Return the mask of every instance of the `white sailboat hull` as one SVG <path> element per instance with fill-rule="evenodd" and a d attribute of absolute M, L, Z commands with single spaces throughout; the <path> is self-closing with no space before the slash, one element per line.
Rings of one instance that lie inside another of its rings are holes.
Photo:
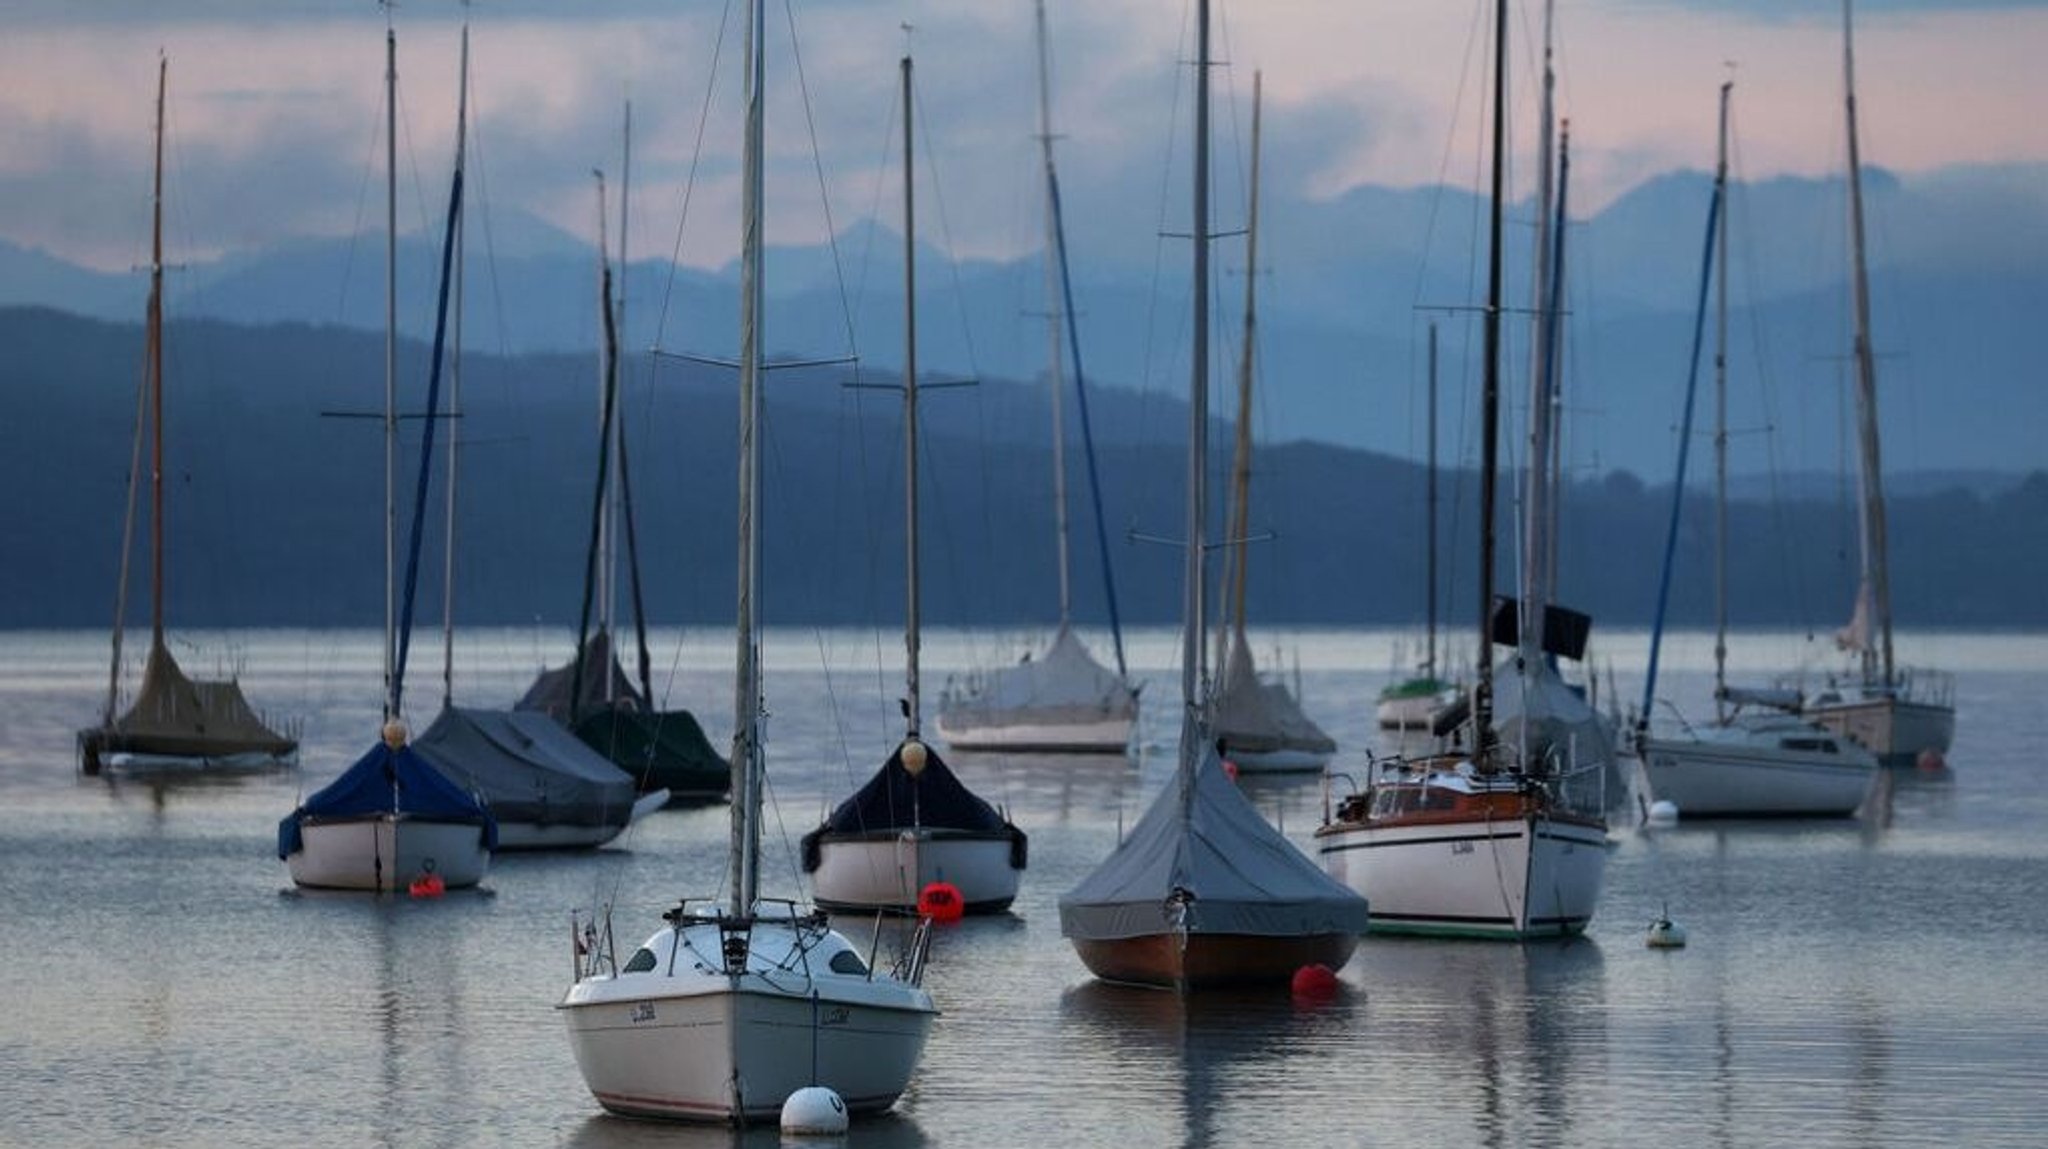
<path fill-rule="evenodd" d="M 622 821 L 584 825 L 576 824 L 499 821 L 498 850 L 505 851 L 571 849 L 600 847 L 616 839 L 630 826 L 652 811 L 666 804 L 670 793 L 664 788 L 639 796 Z"/>
<path fill-rule="evenodd" d="M 484 877 L 490 858 L 483 825 L 472 822 L 452 822 L 385 814 L 371 817 L 303 822 L 300 827 L 300 847 L 285 858 L 294 884 L 312 888 L 392 892 L 408 888 L 413 880 L 429 872 L 439 876 L 446 889 L 474 886 Z"/>
<path fill-rule="evenodd" d="M 1429 728 L 1433 717 L 1444 701 L 1439 695 L 1415 695 L 1411 696 L 1387 698 L 1378 702 L 1375 713 L 1377 725 L 1383 730 L 1417 730 Z"/>
<path fill-rule="evenodd" d="M 1714 727 L 1698 738 L 1645 739 L 1638 750 L 1651 797 L 1676 804 L 1681 817 L 1718 816 L 1846 816 L 1854 814 L 1874 787 L 1879 771 L 1877 760 L 1865 750 L 1834 733 L 1795 722 L 1788 728 Z"/>
<path fill-rule="evenodd" d="M 1040 753 L 1119 754 L 1127 752 L 1135 727 L 1135 715 L 1115 715 L 1085 719 L 1019 719 L 1004 723 L 979 722 L 971 715 L 941 713 L 936 720 L 937 734 L 950 748 L 963 751 L 1001 751 Z"/>
<path fill-rule="evenodd" d="M 1859 697 L 1812 703 L 1801 711 L 1806 718 L 1869 749 L 1887 766 L 1911 766 L 1925 750 L 1945 757 L 1953 740 L 1955 716 L 1953 706 L 1915 701 L 1894 695 L 1872 694 Z"/>
<path fill-rule="evenodd" d="M 752 926 L 745 973 L 735 977 L 724 972 L 721 950 L 725 937 L 712 925 L 691 925 L 678 949 L 672 931 L 662 931 L 618 974 L 600 973 L 575 982 L 560 1005 L 576 1062 L 592 1095 L 606 1109 L 623 1115 L 736 1123 L 776 1117 L 789 1094 L 813 1083 L 833 1088 L 854 1113 L 887 1109 L 906 1088 L 937 1012 L 926 992 L 912 984 L 869 974 L 842 936 L 828 932 L 793 933 L 787 925 L 758 919 Z"/>
<path fill-rule="evenodd" d="M 962 833 L 926 829 L 876 836 L 823 836 L 818 844 L 819 865 L 812 875 L 813 897 L 817 905 L 831 910 L 916 909 L 921 891 L 932 882 L 946 882 L 959 889 L 965 908 L 971 912 L 999 912 L 1009 907 L 1018 892 L 1022 870 L 1016 866 L 1010 835 L 972 836 Z"/>
<path fill-rule="evenodd" d="M 1605 832 L 1596 827 L 1538 817 L 1511 819 L 1332 827 L 1318 833 L 1318 852 L 1327 872 L 1368 899 L 1370 932 L 1517 939 L 1578 934 L 1586 929 L 1600 897 L 1606 861 Z"/>

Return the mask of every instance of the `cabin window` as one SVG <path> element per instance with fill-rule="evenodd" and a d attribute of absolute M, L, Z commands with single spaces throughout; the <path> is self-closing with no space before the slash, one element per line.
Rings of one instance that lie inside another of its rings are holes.
<path fill-rule="evenodd" d="M 868 973 L 867 966 L 859 954 L 849 949 L 836 952 L 828 962 L 829 968 L 836 973 L 850 975 L 863 976 Z"/>
<path fill-rule="evenodd" d="M 656 967 L 657 961 L 656 956 L 651 950 L 643 947 L 636 951 L 625 966 L 623 972 L 635 973 L 653 971 Z"/>

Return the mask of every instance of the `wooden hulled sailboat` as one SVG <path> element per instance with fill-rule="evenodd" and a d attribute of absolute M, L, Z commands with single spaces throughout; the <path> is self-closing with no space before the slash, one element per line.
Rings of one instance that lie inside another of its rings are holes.
<path fill-rule="evenodd" d="M 124 523 L 121 568 L 112 638 L 113 655 L 106 700 L 99 725 L 77 732 L 78 767 L 88 775 L 107 769 L 127 771 L 249 770 L 295 764 L 297 739 L 272 730 L 249 704 L 235 679 L 193 679 L 184 672 L 167 646 L 165 616 L 165 556 L 166 548 L 163 349 L 163 158 L 167 60 L 160 60 L 157 98 L 150 282 L 146 321 L 144 393 L 136 429 L 135 465 L 130 470 L 129 511 Z M 151 642 L 138 692 L 126 710 L 120 710 L 120 679 L 135 495 L 145 424 L 150 432 L 151 562 Z"/>
<path fill-rule="evenodd" d="M 1143 816 L 1108 858 L 1059 900 L 1061 929 L 1091 972 L 1105 980 L 1187 992 L 1227 985 L 1285 983 L 1304 965 L 1343 966 L 1368 922 L 1366 901 L 1326 876 L 1256 810 L 1224 772 L 1215 743 L 1203 669 L 1205 581 L 1206 455 L 1209 336 L 1209 28 L 1207 0 L 1198 3 L 1195 120 L 1193 326 L 1186 522 L 1181 731 L 1177 767 Z"/>
<path fill-rule="evenodd" d="M 602 1107 L 626 1115 L 732 1123 L 775 1118 L 789 1094 L 810 1084 L 830 1087 L 854 1113 L 886 1109 L 905 1091 L 938 1010 L 920 983 L 930 940 L 926 922 L 894 969 L 879 972 L 817 912 L 759 898 L 760 840 L 765 772 L 761 737 L 764 714 L 756 611 L 760 549 L 755 511 L 759 493 L 763 275 L 763 16 L 757 0 L 748 8 L 740 315 L 737 651 L 730 849 L 726 899 L 721 905 L 680 903 L 663 915 L 665 925 L 620 963 L 608 914 L 576 938 L 576 979 L 558 1005 L 583 1080 Z"/>
<path fill-rule="evenodd" d="M 1025 834 L 960 780 L 921 736 L 918 383 L 916 355 L 912 61 L 907 55 L 901 62 L 904 125 L 905 367 L 903 383 L 906 544 L 906 650 L 905 737 L 877 772 L 802 839 L 802 860 L 818 904 L 832 910 L 916 909 L 926 888 L 937 882 L 951 886 L 968 912 L 1000 912 L 1014 901 L 1027 859 Z"/>
<path fill-rule="evenodd" d="M 1073 630 L 1066 481 L 1062 323 L 1067 330 L 1082 427 L 1088 428 L 1086 390 L 1071 292 L 1053 148 L 1044 3 L 1036 4 L 1041 150 L 1046 193 L 1045 284 L 1060 625 L 1046 651 L 1005 668 L 972 674 L 945 687 L 936 718 L 937 732 L 951 747 L 959 750 L 1122 754 L 1127 752 L 1138 720 L 1139 691 L 1129 680 L 1090 441 L 1084 442 L 1094 498 L 1095 520 L 1116 663 L 1114 672 L 1097 661 Z"/>
<path fill-rule="evenodd" d="M 1845 816 L 1855 813 L 1876 782 L 1879 767 L 1873 755 L 1849 740 L 1784 711 L 1782 693 L 1730 689 L 1726 677 L 1728 603 L 1726 569 L 1727 405 L 1727 229 L 1726 225 L 1730 81 L 1721 88 L 1716 174 L 1698 312 L 1703 323 L 1708 277 L 1716 284 L 1715 562 L 1714 571 L 1716 616 L 1714 716 L 1712 722 L 1657 734 L 1651 732 L 1662 640 L 1684 495 L 1701 339 L 1696 322 L 1667 537 L 1643 700 L 1632 742 L 1650 798 L 1673 803 L 1686 817 L 1821 815 Z"/>
<path fill-rule="evenodd" d="M 1955 718 L 1952 681 L 1940 672 L 1905 668 L 1895 663 L 1874 353 L 1871 343 L 1869 292 L 1864 243 L 1863 207 L 1855 93 L 1850 0 L 1844 0 L 1844 76 L 1854 318 L 1855 391 L 1860 485 L 1859 546 L 1860 580 L 1852 619 L 1836 636 L 1837 644 L 1857 657 L 1856 675 L 1809 694 L 1801 713 L 1870 749 L 1886 766 L 1913 765 L 1925 755 L 1932 764 L 1941 764 L 1953 740 Z"/>
<path fill-rule="evenodd" d="M 1330 874 L 1371 900 L 1373 931 L 1520 939 L 1583 932 L 1597 905 L 1605 870 L 1604 781 L 1614 761 L 1611 735 L 1581 695 L 1561 681 L 1551 657 L 1581 657 L 1588 618 L 1549 605 L 1541 573 L 1548 514 L 1536 493 L 1549 466 L 1546 419 L 1533 420 L 1530 459 L 1530 538 L 1523 548 L 1524 599 L 1496 601 L 1493 586 L 1498 459 L 1503 175 L 1505 149 L 1506 3 L 1496 4 L 1491 219 L 1482 416 L 1478 675 L 1472 695 L 1435 720 L 1439 735 L 1463 728 L 1464 752 L 1382 762 L 1367 789 L 1328 809 L 1316 834 L 1317 850 Z M 1531 411 L 1549 410 L 1545 372 L 1538 369 Z M 1513 657 L 1496 669 L 1492 648 L 1497 641 L 1515 646 Z M 1548 122 L 1549 75 L 1546 52 L 1544 121 Z M 1539 323 L 1553 312 L 1539 305 Z"/>

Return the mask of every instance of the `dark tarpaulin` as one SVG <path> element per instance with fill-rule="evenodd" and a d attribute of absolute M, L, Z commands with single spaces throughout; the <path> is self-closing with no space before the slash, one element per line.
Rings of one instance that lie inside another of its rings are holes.
<path fill-rule="evenodd" d="M 692 713 L 680 710 L 649 713 L 620 707 L 607 707 L 585 712 L 573 728 L 577 737 L 632 777 L 641 793 L 667 788 L 675 800 L 702 800 L 724 796 L 730 789 L 730 763 L 716 751 Z"/>
<path fill-rule="evenodd" d="M 824 834 L 851 835 L 892 832 L 913 827 L 1010 835 L 1016 850 L 1021 850 L 1026 836 L 989 803 L 972 792 L 955 776 L 936 750 L 925 743 L 926 761 L 921 773 L 914 779 L 903 766 L 901 743 L 884 764 L 857 792 L 837 806 L 823 824 L 804 836 L 801 846 L 807 869 L 814 868 L 817 842 Z"/>
<path fill-rule="evenodd" d="M 395 813 L 446 821 L 474 821 L 486 826 L 485 848 L 496 848 L 496 822 L 478 799 L 449 779 L 408 745 L 395 750 L 380 741 L 331 783 L 309 797 L 279 824 L 279 858 L 286 858 L 300 847 L 299 826 L 307 819 L 338 819 Z"/>
<path fill-rule="evenodd" d="M 572 717 L 615 706 L 643 710 L 649 707 L 648 699 L 636 688 L 618 663 L 609 632 L 601 628 L 587 640 L 580 659 L 573 658 L 563 666 L 542 670 L 517 704 L 517 709 L 543 711 L 566 725 Z M 583 666 L 579 692 L 576 679 L 579 660 Z"/>
<path fill-rule="evenodd" d="M 548 716 L 539 712 L 490 710 L 449 706 L 415 742 L 418 752 L 442 772 L 473 787 L 499 822 L 575 825 L 625 825 L 637 793 L 632 779 Z"/>

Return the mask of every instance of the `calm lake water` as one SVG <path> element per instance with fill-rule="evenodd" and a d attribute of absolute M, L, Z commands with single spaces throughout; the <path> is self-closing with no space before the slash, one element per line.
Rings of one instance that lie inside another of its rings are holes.
<path fill-rule="evenodd" d="M 1013 914 L 942 930 L 926 983 L 944 1010 L 910 1090 L 889 1116 L 856 1123 L 848 1145 L 1250 1146 L 2048 1145 L 2048 723 L 2048 636 L 1901 636 L 1901 657 L 1954 671 L 1960 718 L 1948 773 L 1894 773 L 1879 808 L 1857 821 L 1616 827 L 1604 900 L 1587 938 L 1532 946 L 1367 939 L 1344 971 L 1338 1001 L 1297 1005 L 1285 991 L 1188 1000 L 1093 983 L 1057 929 L 1056 898 L 1100 861 L 1172 769 L 1175 636 L 1151 631 L 1133 641 L 1133 666 L 1147 681 L 1142 753 L 1127 760 L 951 756 L 955 770 L 1032 834 L 1032 864 Z M 676 897 L 715 893 L 723 875 L 727 809 L 664 810 L 598 853 L 499 857 L 483 888 L 431 901 L 296 893 L 274 851 L 276 821 L 368 746 L 377 724 L 379 659 L 375 634 L 277 631 L 205 636 L 179 654 L 192 673 L 237 667 L 256 706 L 302 725 L 304 751 L 296 773 L 168 786 L 77 777 L 72 732 L 96 716 L 108 674 L 103 633 L 0 634 L 0 872 L 11 911 L 0 917 L 0 1143 L 15 1145 L 774 1146 L 781 1135 L 639 1123 L 603 1115 L 584 1089 L 553 1007 L 570 979 L 569 913 L 612 900 L 622 945 L 649 934 Z M 793 840 L 876 765 L 899 733 L 900 637 L 861 631 L 778 631 L 768 641 L 771 891 L 797 892 Z M 1259 653 L 1298 675 L 1307 708 L 1342 744 L 1336 770 L 1358 772 L 1374 739 L 1370 705 L 1411 635 L 1329 631 L 1268 636 Z M 542 662 L 563 657 L 566 636 L 502 629 L 462 637 L 453 681 L 459 702 L 508 706 Z M 656 638 L 658 676 L 716 732 L 730 729 L 730 634 L 707 629 Z M 948 632 L 927 636 L 925 680 L 934 697 L 947 674 L 1013 654 L 1019 642 Z M 1259 807 L 1303 844 L 1321 816 L 1322 784 L 1250 782 Z M 1732 643 L 1746 682 L 1820 658 L 1798 635 L 1747 635 Z M 1666 646 L 1670 694 L 1697 710 L 1710 688 L 1710 641 L 1692 634 Z M 1641 635 L 1598 639 L 1602 690 L 1640 691 Z M 410 682 L 423 722 L 440 696 L 439 644 L 421 644 Z M 1692 934 L 1689 949 L 1647 950 L 1644 926 L 1664 905 Z"/>

